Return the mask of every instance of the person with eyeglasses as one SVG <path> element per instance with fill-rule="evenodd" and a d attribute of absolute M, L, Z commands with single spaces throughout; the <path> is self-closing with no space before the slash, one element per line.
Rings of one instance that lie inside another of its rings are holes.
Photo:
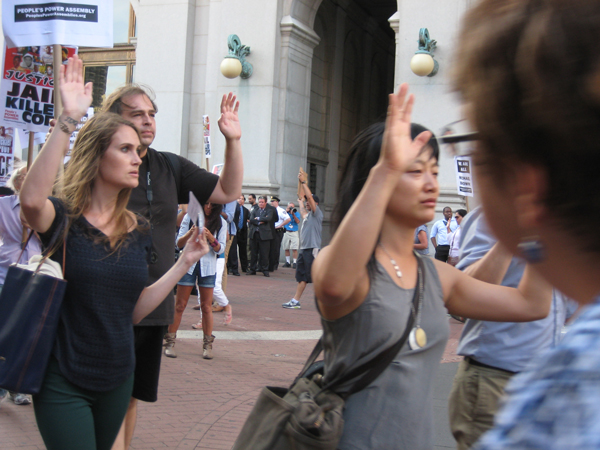
<path fill-rule="evenodd" d="M 508 383 L 502 406 L 496 415 L 494 425 L 473 448 L 479 450 L 505 449 L 584 450 L 600 448 L 600 237 L 598 230 L 600 219 L 600 55 L 600 2 L 585 0 L 480 0 L 465 14 L 457 42 L 452 84 L 462 100 L 467 117 L 479 134 L 472 157 L 473 165 L 484 212 L 491 231 L 508 251 L 527 260 L 540 275 L 562 293 L 578 302 L 580 309 L 561 342 L 551 350 L 538 353 L 526 367 Z"/>

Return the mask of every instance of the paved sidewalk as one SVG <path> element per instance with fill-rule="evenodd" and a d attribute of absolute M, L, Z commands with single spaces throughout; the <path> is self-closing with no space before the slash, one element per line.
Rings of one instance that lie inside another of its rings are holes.
<path fill-rule="evenodd" d="M 176 348 L 179 358 L 163 358 L 158 403 L 140 403 L 138 422 L 131 449 L 140 450 L 163 449 L 195 449 L 226 450 L 230 449 L 261 388 L 265 385 L 287 386 L 298 373 L 320 334 L 320 322 L 314 305 L 312 285 L 308 285 L 302 300 L 302 310 L 288 310 L 281 307 L 281 303 L 288 301 L 295 292 L 294 270 L 281 268 L 267 279 L 261 275 L 252 276 L 228 277 L 228 294 L 233 307 L 233 323 L 229 326 L 222 326 L 223 313 L 214 313 L 215 329 L 214 360 L 202 360 L 202 333 L 191 330 L 191 324 L 198 322 L 200 312 L 191 310 L 196 301 L 192 296 L 183 318 Z M 0 406 L 0 449 L 41 450 L 45 448 L 37 430 L 32 406 L 17 406 L 8 400 Z M 442 362 L 456 362 L 460 360 L 454 353 L 462 325 L 449 318 L 451 326 L 451 337 Z M 440 444 L 437 448 L 450 448 L 446 422 L 440 424 L 435 437 Z M 440 406 L 436 410 L 436 428 L 444 419 L 444 398 L 436 399 Z M 442 372 L 446 386 L 454 370 L 449 366 Z"/>

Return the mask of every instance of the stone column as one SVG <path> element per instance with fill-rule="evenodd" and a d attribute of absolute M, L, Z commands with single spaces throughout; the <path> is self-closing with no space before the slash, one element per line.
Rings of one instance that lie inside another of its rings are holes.
<path fill-rule="evenodd" d="M 290 16 L 284 16 L 280 22 L 281 40 L 279 91 L 279 107 L 277 121 L 277 141 L 275 157 L 275 178 L 280 184 L 279 192 L 282 198 L 290 199 L 296 198 L 298 169 L 301 165 L 306 171 L 306 164 L 308 140 L 311 74 L 313 51 L 320 39 L 309 26 Z"/>

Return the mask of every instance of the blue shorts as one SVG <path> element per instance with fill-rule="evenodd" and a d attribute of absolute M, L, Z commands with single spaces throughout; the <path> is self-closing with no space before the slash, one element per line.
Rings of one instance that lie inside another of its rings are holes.
<path fill-rule="evenodd" d="M 216 280 L 216 274 L 205 276 L 200 276 L 200 265 L 198 262 L 192 274 L 186 273 L 182 278 L 177 284 L 184 286 L 195 286 L 197 280 L 198 287 L 207 288 L 214 288 Z"/>

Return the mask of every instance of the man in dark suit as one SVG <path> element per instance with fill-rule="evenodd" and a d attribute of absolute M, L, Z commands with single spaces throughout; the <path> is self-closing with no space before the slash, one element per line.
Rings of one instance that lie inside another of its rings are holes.
<path fill-rule="evenodd" d="M 257 208 L 258 210 L 258 205 L 257 200 L 255 194 L 250 193 L 252 194 L 248 194 L 248 202 L 250 205 L 249 211 L 250 213 L 249 217 Z M 247 260 L 250 261 L 251 259 L 251 245 L 250 239 L 248 239 L 247 254 Z M 252 231 L 254 227 L 251 223 L 248 222 L 248 236 L 250 236 Z"/>
<path fill-rule="evenodd" d="M 244 207 L 245 198 L 242 194 L 238 200 L 238 205 L 234 217 L 234 222 L 237 228 L 237 233 L 233 240 L 228 259 L 228 266 L 232 275 L 239 276 L 240 274 L 238 270 L 238 247 L 239 249 L 239 260 L 242 272 L 246 272 L 248 263 L 247 256 L 247 237 L 248 227 L 247 222 L 250 215 L 250 211 Z"/>
<path fill-rule="evenodd" d="M 258 209 L 252 210 L 249 222 L 251 226 L 250 231 L 251 255 L 250 268 L 246 275 L 256 275 L 256 271 L 261 271 L 265 277 L 270 277 L 268 269 L 270 246 L 274 236 L 274 229 L 273 217 L 276 212 L 276 209 L 267 204 L 267 198 L 261 195 L 258 199 Z"/>

